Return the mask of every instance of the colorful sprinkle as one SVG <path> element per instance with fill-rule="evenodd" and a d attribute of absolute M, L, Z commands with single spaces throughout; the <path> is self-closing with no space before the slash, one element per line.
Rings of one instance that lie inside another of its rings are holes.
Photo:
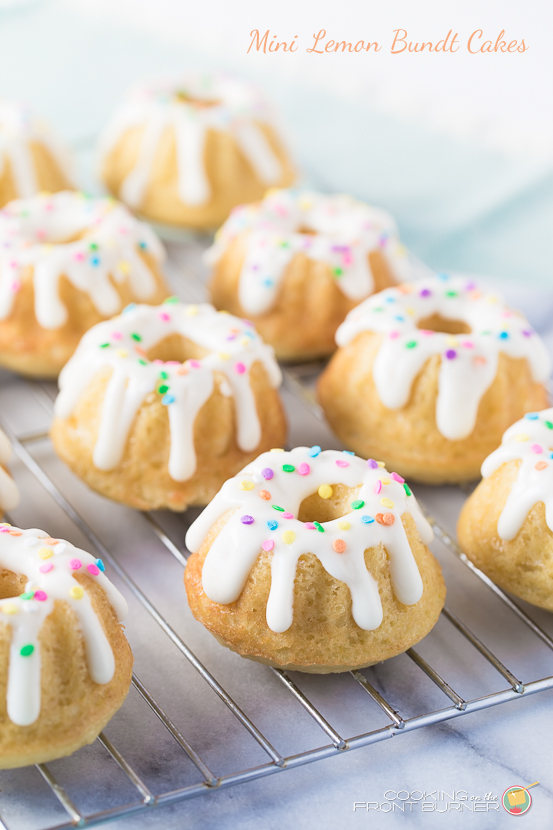
<path fill-rule="evenodd" d="M 332 547 L 333 547 L 334 551 L 341 554 L 345 552 L 346 548 L 346 544 L 344 540 L 340 539 L 336 539 L 333 543 Z"/>
<path fill-rule="evenodd" d="M 34 599 L 38 601 L 46 601 L 47 599 L 47 595 L 44 591 L 40 590 L 36 590 L 34 594 Z"/>
<path fill-rule="evenodd" d="M 335 461 L 336 465 L 342 468 L 345 468 L 349 466 L 349 462 L 342 459 L 339 459 Z"/>
<path fill-rule="evenodd" d="M 95 564 L 96 564 L 100 571 L 105 572 L 105 566 L 102 559 L 99 558 L 95 560 Z"/>
<path fill-rule="evenodd" d="M 267 552 L 271 551 L 274 547 L 275 544 L 273 540 L 269 539 L 270 540 L 265 540 L 262 544 L 262 546 L 263 550 Z"/>
<path fill-rule="evenodd" d="M 46 562 L 46 563 L 40 566 L 39 568 L 39 572 L 44 573 L 44 574 L 50 572 L 53 568 L 53 563 L 51 562 Z"/>
<path fill-rule="evenodd" d="M 407 496 L 411 496 L 412 495 L 412 491 L 410 489 L 408 484 L 406 483 L 403 484 L 404 488 L 407 495 Z"/>
<path fill-rule="evenodd" d="M 382 490 L 382 482 L 380 479 L 375 482 L 374 489 L 375 494 L 379 494 Z"/>
<path fill-rule="evenodd" d="M 384 525 L 390 526 L 394 524 L 395 518 L 393 514 L 389 513 L 382 514 L 381 512 L 376 515 L 376 521 Z"/>
<path fill-rule="evenodd" d="M 265 480 L 270 480 L 273 478 L 274 474 L 273 470 L 270 468 L 264 468 L 261 472 L 261 474 Z"/>
<path fill-rule="evenodd" d="M 285 510 L 284 508 L 277 505 L 272 505 L 272 508 L 280 512 L 285 512 Z"/>
<path fill-rule="evenodd" d="M 365 514 L 361 518 L 362 522 L 366 524 L 374 523 L 374 521 L 375 521 L 373 517 Z"/>
<path fill-rule="evenodd" d="M 84 589 L 79 585 L 74 585 L 70 590 L 70 596 L 74 599 L 81 599 L 84 595 Z"/>
<path fill-rule="evenodd" d="M 270 492 L 264 489 L 259 491 L 259 495 L 262 499 L 266 500 L 270 500 L 271 496 Z"/>
<path fill-rule="evenodd" d="M 316 529 L 320 532 L 324 532 L 324 527 L 318 521 L 314 521 L 313 524 Z"/>
<path fill-rule="evenodd" d="M 322 484 L 318 489 L 318 493 L 320 497 L 326 500 L 331 498 L 333 494 L 333 490 L 331 486 L 327 484 Z"/>
<path fill-rule="evenodd" d="M 246 367 L 244 363 L 242 362 L 238 362 L 234 364 L 234 369 L 237 374 L 244 374 L 246 371 Z"/>
<path fill-rule="evenodd" d="M 365 504 L 366 503 L 362 500 L 354 500 L 351 504 L 352 509 L 357 510 L 357 509 L 361 509 Z"/>
<path fill-rule="evenodd" d="M 20 655 L 24 657 L 28 657 L 32 655 L 34 651 L 34 647 L 31 643 L 27 645 L 23 646 L 20 651 Z"/>
<path fill-rule="evenodd" d="M 75 558 L 75 559 L 70 560 L 69 565 L 70 569 L 73 570 L 78 570 L 82 567 L 82 563 L 81 560 Z"/>
<path fill-rule="evenodd" d="M 457 352 L 453 349 L 448 349 L 445 353 L 445 357 L 449 360 L 454 360 L 457 356 Z"/>
<path fill-rule="evenodd" d="M 100 574 L 100 570 L 96 564 L 90 563 L 87 567 L 88 572 L 92 575 L 94 576 L 98 576 Z"/>
<path fill-rule="evenodd" d="M 44 548 L 39 549 L 38 554 L 38 556 L 42 559 L 47 559 L 53 556 L 53 551 L 49 548 L 44 547 Z"/>
<path fill-rule="evenodd" d="M 382 498 L 380 503 L 385 507 L 390 508 L 388 509 L 393 509 L 395 505 L 393 501 L 387 498 Z"/>
<path fill-rule="evenodd" d="M 368 459 L 367 462 L 367 466 L 372 469 L 378 469 L 378 463 L 373 459 Z"/>
<path fill-rule="evenodd" d="M 294 531 L 288 530 L 289 531 L 285 531 L 282 535 L 282 540 L 283 540 L 285 544 L 289 545 L 293 543 L 295 541 L 296 535 Z"/>
<path fill-rule="evenodd" d="M 340 530 L 349 530 L 351 527 L 350 522 L 343 520 L 338 522 L 338 526 Z"/>
<path fill-rule="evenodd" d="M 547 468 L 548 464 L 547 463 L 543 461 L 540 461 L 536 463 L 535 468 L 537 470 L 542 470 L 546 468 Z"/>
<path fill-rule="evenodd" d="M 309 474 L 311 470 L 310 466 L 306 463 L 303 463 L 299 465 L 298 470 L 299 475 L 304 476 Z"/>
<path fill-rule="evenodd" d="M 11 603 L 6 603 L 2 606 L 1 607 L 1 611 L 6 614 L 11 615 L 18 613 L 19 611 L 18 607 L 15 604 Z"/>
<path fill-rule="evenodd" d="M 308 454 L 312 457 L 317 457 L 321 452 L 322 451 L 320 446 L 316 445 L 313 445 L 308 452 Z"/>
<path fill-rule="evenodd" d="M 295 466 L 294 466 L 290 464 L 285 464 L 281 467 L 284 472 L 291 473 L 295 471 Z"/>
<path fill-rule="evenodd" d="M 254 518 L 250 515 L 243 515 L 241 518 L 241 522 L 246 525 L 250 525 L 254 523 Z"/>
<path fill-rule="evenodd" d="M 243 480 L 240 484 L 240 488 L 243 490 L 248 491 L 254 489 L 255 485 L 253 481 L 247 480 Z"/>
<path fill-rule="evenodd" d="M 274 531 L 275 530 L 278 528 L 278 522 L 274 520 L 268 520 L 267 523 L 267 527 L 268 525 L 269 529 Z"/>
<path fill-rule="evenodd" d="M 538 444 L 534 444 L 530 448 L 533 453 L 540 454 L 544 451 L 542 446 Z"/>
<path fill-rule="evenodd" d="M 406 480 L 398 474 L 394 472 L 390 473 L 392 479 L 399 483 L 403 484 Z"/>

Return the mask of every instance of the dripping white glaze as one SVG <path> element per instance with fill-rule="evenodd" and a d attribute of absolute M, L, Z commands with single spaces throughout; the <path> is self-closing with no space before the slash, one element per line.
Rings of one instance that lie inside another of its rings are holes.
<path fill-rule="evenodd" d="M 8 471 L 5 469 L 11 460 L 12 454 L 12 448 L 9 440 L 3 431 L 0 428 L 0 513 L 14 509 L 19 503 L 20 496 L 18 488 Z"/>
<path fill-rule="evenodd" d="M 149 226 L 136 220 L 123 205 L 110 198 L 90 198 L 78 192 L 63 191 L 55 194 L 40 194 L 24 200 L 15 200 L 0 210 L 0 320 L 8 318 L 27 270 L 33 267 L 34 308 L 37 321 L 44 329 L 57 329 L 67 322 L 68 312 L 59 295 L 60 277 L 65 276 L 73 286 L 87 295 L 99 313 L 107 317 L 121 310 L 120 298 L 112 283 L 128 282 L 138 300 L 148 300 L 156 291 L 156 279 L 138 251 L 147 249 L 158 262 L 164 259 L 164 248 Z"/>
<path fill-rule="evenodd" d="M 90 676 L 95 683 L 107 684 L 114 675 L 115 661 L 112 649 L 87 593 L 73 576 L 78 573 L 84 573 L 97 580 L 119 620 L 123 620 L 128 610 L 126 601 L 103 573 L 104 564 L 88 553 L 62 540 L 53 539 L 39 529 L 24 530 L 0 523 L 0 568 L 28 577 L 25 591 L 21 596 L 0 600 L 0 623 L 10 626 L 11 634 L 7 689 L 7 710 L 10 720 L 19 726 L 27 726 L 35 722 L 41 712 L 41 668 L 39 635 L 44 622 L 54 609 L 57 599 L 66 602 L 76 614 L 83 634 Z"/>
<path fill-rule="evenodd" d="M 496 377 L 499 353 L 527 360 L 534 381 L 544 383 L 550 375 L 551 362 L 545 346 L 523 315 L 508 308 L 500 296 L 479 290 L 473 281 L 441 275 L 385 290 L 367 299 L 352 311 L 337 331 L 336 340 L 339 346 L 345 346 L 362 332 L 371 331 L 385 336 L 374 360 L 373 375 L 378 395 L 388 409 L 400 409 L 408 403 L 413 383 L 426 362 L 435 355 L 440 355 L 439 386 L 436 407 L 436 425 L 441 434 L 451 440 L 460 440 L 471 434 L 474 428 L 481 399 Z M 447 319 L 463 321 L 470 327 L 472 333 L 455 335 L 419 329 L 416 323 L 434 315 Z"/>
<path fill-rule="evenodd" d="M 366 630 L 377 629 L 382 621 L 382 609 L 377 583 L 366 568 L 364 553 L 366 549 L 382 543 L 388 552 L 393 589 L 398 601 L 411 606 L 420 600 L 423 590 L 422 581 L 401 520 L 402 515 L 407 512 L 413 516 L 423 542 L 427 545 L 433 538 L 432 530 L 422 515 L 415 498 L 404 485 L 404 480 L 395 473 L 390 474 L 374 460 L 365 461 L 348 452 L 328 451 L 321 452 L 320 447 L 298 447 L 289 452 L 273 451 L 261 455 L 234 478 L 227 481 L 213 500 L 190 527 L 186 537 L 186 545 L 193 553 L 198 551 L 212 526 L 227 510 L 235 510 L 210 548 L 203 565 L 202 582 L 205 593 L 214 603 L 227 604 L 238 600 L 253 566 L 263 550 L 271 551 L 271 586 L 266 613 L 267 625 L 275 632 L 285 632 L 293 622 L 294 581 L 299 557 L 308 553 L 315 555 L 328 573 L 348 586 L 352 599 L 352 615 L 358 626 Z M 301 502 L 324 485 L 332 486 L 340 483 L 360 490 L 350 504 L 351 512 L 337 519 L 319 525 L 320 531 L 312 522 L 302 523 L 297 518 Z M 335 548 L 341 542 L 345 543 L 344 552 L 338 552 Z M 390 524 L 383 523 L 382 518 L 391 516 Z"/>
<path fill-rule="evenodd" d="M 274 119 L 266 103 L 255 87 L 224 76 L 188 74 L 179 79 L 167 79 L 133 89 L 123 106 L 108 125 L 100 142 L 100 161 L 108 156 L 128 130 L 143 127 L 137 160 L 121 186 L 120 196 L 131 208 L 140 208 L 146 192 L 159 143 L 165 131 L 170 130 L 175 134 L 178 172 L 177 191 L 184 205 L 202 205 L 210 200 L 211 190 L 204 163 L 205 138 L 209 129 L 231 134 L 260 180 L 267 185 L 276 184 L 282 175 L 281 164 L 258 124 L 270 124 L 274 127 Z"/>
<path fill-rule="evenodd" d="M 196 415 L 215 389 L 216 375 L 223 376 L 222 394 L 234 398 L 237 424 L 237 443 L 243 451 L 251 451 L 259 445 L 262 433 L 249 375 L 252 366 L 257 360 L 264 366 L 271 384 L 276 387 L 281 383 L 281 376 L 272 348 L 264 344 L 249 322 L 216 310 L 210 305 L 188 305 L 172 299 L 160 306 L 131 305 L 120 316 L 97 325 L 86 333 L 73 356 L 61 372 L 59 379 L 60 392 L 55 405 L 56 416 L 63 419 L 70 417 L 82 393 L 97 372 L 108 366 L 112 371 L 102 408 L 99 432 L 93 455 L 94 464 L 98 469 L 111 470 L 121 461 L 132 421 L 147 395 L 158 389 L 163 404 L 168 407 L 171 442 L 168 470 L 174 481 L 185 481 L 195 473 L 196 465 L 193 431 Z M 174 361 L 148 360 L 146 353 L 170 335 L 179 335 L 190 340 L 209 353 L 200 360 Z"/>
<path fill-rule="evenodd" d="M 40 190 L 32 150 L 32 144 L 41 144 L 49 151 L 68 181 L 71 179 L 68 153 L 59 140 L 45 124 L 22 105 L 6 101 L 0 101 L 0 175 L 2 174 L 5 162 L 9 162 L 18 197 L 26 198 L 35 194 Z"/>
<path fill-rule="evenodd" d="M 409 277 L 409 264 L 404 247 L 400 243 L 395 222 L 389 214 L 345 195 L 326 195 L 316 192 L 282 189 L 270 191 L 261 202 L 237 207 L 218 232 L 214 246 L 208 251 L 207 258 L 210 263 L 217 262 L 237 237 L 245 238 L 246 252 L 240 276 L 238 292 L 240 304 L 247 313 L 255 316 L 268 311 L 275 303 L 283 277 L 292 259 L 300 253 L 315 261 L 326 263 L 331 270 L 341 291 L 351 300 L 362 300 L 375 288 L 368 258 L 370 251 L 381 251 L 398 282 Z"/>
<path fill-rule="evenodd" d="M 530 510 L 539 502 L 544 502 L 547 527 L 553 532 L 553 407 L 536 413 L 529 413 L 522 419 L 511 426 L 504 434 L 501 446 L 491 454 L 482 464 L 482 477 L 488 478 L 505 463 L 515 460 L 521 460 L 515 481 L 499 518 L 497 528 L 499 537 L 506 541 L 511 541 L 518 535 Z"/>

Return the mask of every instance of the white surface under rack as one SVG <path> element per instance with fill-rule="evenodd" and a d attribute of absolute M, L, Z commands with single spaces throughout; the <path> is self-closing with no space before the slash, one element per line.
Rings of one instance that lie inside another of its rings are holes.
<path fill-rule="evenodd" d="M 67 759 L 0 774 L 0 828 L 7 830 L 83 827 L 138 814 L 345 753 L 434 724 L 553 688 L 553 624 L 549 615 L 507 596 L 466 560 L 453 537 L 456 518 L 466 494 L 461 488 L 414 488 L 437 534 L 432 549 L 442 565 L 448 589 L 447 604 L 436 627 L 414 650 L 363 671 L 324 676 L 282 672 L 241 658 L 221 647 L 191 615 L 187 605 L 182 578 L 187 555 L 183 536 L 198 510 L 180 514 L 135 512 L 92 493 L 56 458 L 47 435 L 55 392 L 54 384 L 29 382 L 6 374 L 0 380 L 0 417 L 15 446 L 13 471 L 23 493 L 22 503 L 9 519 L 17 525 L 41 527 L 53 535 L 66 538 L 105 559 L 108 574 L 130 602 L 126 631 L 135 655 L 135 672 L 130 696 L 97 741 Z M 291 445 L 320 443 L 324 448 L 337 446 L 317 407 L 312 390 L 319 366 L 286 368 L 283 395 L 289 416 Z M 171 249 L 170 273 L 176 293 L 190 302 L 204 299 L 200 242 L 191 241 Z"/>

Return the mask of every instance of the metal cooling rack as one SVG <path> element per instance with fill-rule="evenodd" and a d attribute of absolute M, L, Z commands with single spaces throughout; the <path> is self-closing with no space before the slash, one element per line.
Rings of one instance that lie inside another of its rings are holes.
<path fill-rule="evenodd" d="M 428 726 L 553 688 L 553 676 L 540 677 L 540 661 L 510 669 L 498 655 L 509 651 L 514 637 L 524 640 L 526 653 L 545 648 L 545 666 L 551 667 L 552 636 L 529 613 L 469 562 L 443 524 L 422 505 L 438 539 L 434 547 L 447 575 L 452 568 L 456 581 L 478 586 L 475 599 L 460 602 L 471 621 L 470 629 L 451 605 L 443 609 L 439 635 L 426 658 L 428 637 L 414 649 L 377 667 L 322 678 L 291 673 L 244 661 L 220 648 L 196 622 L 184 625 L 160 596 L 173 592 L 173 583 L 186 564 L 185 531 L 197 512 L 180 515 L 133 513 L 89 493 L 57 462 L 45 429 L 27 430 L 30 409 L 41 423 L 51 416 L 54 385 L 8 379 L 9 400 L 19 399 L 4 427 L 12 440 L 16 456 L 15 475 L 49 513 L 57 511 L 72 528 L 72 540 L 80 539 L 106 562 L 109 572 L 130 601 L 131 611 L 147 619 L 149 635 L 143 638 L 129 633 L 131 644 L 147 668 L 148 682 L 134 674 L 130 697 L 106 729 L 118 733 L 110 739 L 103 733 L 94 744 L 73 755 L 69 764 L 60 761 L 0 774 L 1 830 L 18 830 L 32 826 L 56 829 L 90 826 L 137 814 L 344 753 Z M 217 675 L 227 674 L 234 689 L 234 676 L 227 671 L 228 660 L 236 673 L 242 670 L 280 704 L 279 708 L 306 728 L 309 746 L 291 753 L 281 746 L 278 724 L 264 726 L 264 709 L 254 706 L 242 688 L 231 694 Z M 117 522 L 139 524 L 140 547 L 156 548 L 168 575 L 158 574 L 162 587 L 135 578 L 117 534 L 109 544 L 104 539 L 104 518 L 109 511 Z M 309 422 L 304 429 L 317 438 L 322 416 L 313 396 L 313 384 L 320 366 L 308 365 L 285 369 L 285 395 L 294 423 L 305 417 Z M 173 252 L 173 281 L 180 295 L 189 300 L 203 300 L 204 288 L 199 273 L 200 244 Z M 180 726 L 181 715 L 193 706 L 196 718 L 217 699 L 221 702 L 210 721 L 220 742 L 190 736 L 194 728 Z M 494 632 L 492 646 L 485 643 L 480 633 L 488 625 L 481 609 L 491 603 L 490 615 L 508 615 L 511 632 L 505 641 Z M 459 677 L 472 682 L 472 666 L 488 664 L 486 694 L 460 694 Z M 169 652 L 180 661 L 171 682 L 181 691 L 180 705 L 165 705 L 164 676 Z M 144 769 L 127 736 L 132 733 L 138 742 L 143 731 L 157 767 Z M 342 711 L 332 702 L 342 694 L 355 701 L 341 727 Z M 121 796 L 116 804 L 108 783 L 119 769 Z M 441 667 L 453 655 L 462 672 L 453 678 Z M 395 668 L 402 659 L 401 670 L 412 678 L 408 697 Z M 198 656 L 184 639 L 183 626 L 206 653 Z M 227 659 L 213 671 L 207 668 L 212 652 Z M 179 786 L 167 778 L 168 765 L 187 781 Z M 30 814 L 15 806 L 34 793 Z M 6 814 L 2 805 L 7 775 L 11 800 Z M 252 753 L 256 761 L 252 765 L 240 761 Z M 4 413 L 5 393 L 0 386 L 0 407 Z M 333 697 L 318 693 L 323 688 L 339 693 Z M 439 491 L 426 490 L 430 502 Z M 223 747 L 230 741 L 231 760 Z M 160 631 L 165 644 L 157 646 Z M 45 786 L 37 787 L 37 773 Z M 421 705 L 429 697 L 432 706 Z M 416 713 L 404 713 L 415 705 Z"/>

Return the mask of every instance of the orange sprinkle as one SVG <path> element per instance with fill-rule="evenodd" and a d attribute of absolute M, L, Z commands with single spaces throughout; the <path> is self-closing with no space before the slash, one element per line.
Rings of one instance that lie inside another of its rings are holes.
<path fill-rule="evenodd" d="M 179 368 L 176 373 L 178 375 L 184 375 L 188 374 L 188 368 L 184 366 L 183 366 Z"/>
<path fill-rule="evenodd" d="M 137 353 L 141 355 L 146 355 L 146 351 L 142 348 L 139 346 L 135 346 L 134 348 Z"/>
<path fill-rule="evenodd" d="M 381 512 L 376 515 L 376 520 L 381 524 L 390 526 L 394 524 L 395 518 L 393 514 L 389 513 L 382 514 Z"/>
<path fill-rule="evenodd" d="M 405 284 L 400 284 L 397 288 L 400 292 L 404 294 L 408 294 L 412 292 L 413 289 L 411 285 L 407 283 L 403 283 Z"/>
<path fill-rule="evenodd" d="M 333 548 L 335 552 L 340 553 L 344 553 L 346 549 L 346 543 L 341 539 L 336 539 L 333 543 Z"/>
<path fill-rule="evenodd" d="M 546 468 L 548 466 L 546 462 L 542 461 L 538 461 L 540 462 L 536 463 L 535 468 L 537 470 L 542 470 Z"/>
<path fill-rule="evenodd" d="M 488 361 L 482 356 L 475 356 L 472 361 L 476 364 L 484 365 Z"/>
<path fill-rule="evenodd" d="M 59 540 L 48 537 L 47 537 L 42 540 L 45 544 L 52 546 L 56 546 L 59 542 Z"/>
<path fill-rule="evenodd" d="M 22 534 L 22 532 L 13 530 L 9 531 L 8 530 L 9 535 L 16 536 L 21 536 Z"/>
<path fill-rule="evenodd" d="M 269 491 L 262 489 L 259 493 L 260 497 L 266 500 L 270 500 L 271 499 L 271 495 Z"/>

